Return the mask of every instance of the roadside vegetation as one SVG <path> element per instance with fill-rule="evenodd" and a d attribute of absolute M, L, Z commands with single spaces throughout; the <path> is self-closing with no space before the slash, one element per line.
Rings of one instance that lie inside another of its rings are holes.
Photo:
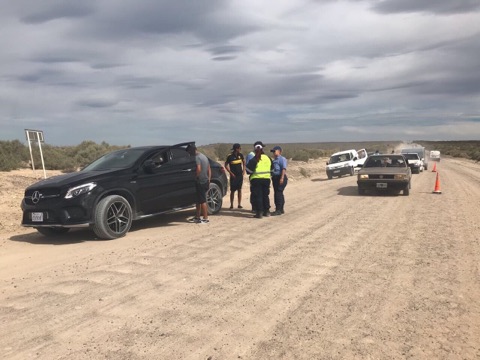
<path fill-rule="evenodd" d="M 432 150 L 436 150 L 440 151 L 442 157 L 447 156 L 454 157 L 465 158 L 477 161 L 480 161 L 480 141 L 431 141 L 415 140 L 414 142 L 419 144 L 425 147 L 428 151 L 427 153 Z"/>
<path fill-rule="evenodd" d="M 66 172 L 71 172 L 82 168 L 104 154 L 116 150 L 130 147 L 130 145 L 120 146 L 111 145 L 105 142 L 98 144 L 92 141 L 85 141 L 78 145 L 72 146 L 54 146 L 42 143 L 42 151 L 46 169 L 59 170 Z M 347 149 L 357 149 L 366 148 L 369 153 L 377 150 L 381 152 L 390 152 L 402 143 L 399 141 L 387 142 L 336 142 L 302 143 L 284 143 L 266 144 L 266 152 L 270 155 L 269 149 L 276 145 L 282 146 L 284 157 L 290 160 L 308 162 L 308 160 L 328 157 L 335 152 Z M 11 141 L 0 141 L 0 171 L 9 171 L 24 168 L 31 168 L 31 159 L 28 145 L 16 140 Z M 429 150 L 439 150 L 443 156 L 460 157 L 480 161 L 480 141 L 441 141 L 437 142 L 416 140 L 415 142 L 424 146 Z M 219 143 L 203 146 L 199 146 L 199 150 L 213 159 L 223 163 L 227 156 L 231 151 L 232 144 Z M 39 148 L 36 143 L 32 143 L 32 152 L 35 166 L 38 170 L 42 166 Z M 241 144 L 244 156 L 252 150 L 253 144 Z"/>

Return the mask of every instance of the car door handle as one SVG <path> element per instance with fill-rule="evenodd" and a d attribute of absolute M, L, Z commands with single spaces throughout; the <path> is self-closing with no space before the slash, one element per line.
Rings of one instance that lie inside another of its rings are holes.
<path fill-rule="evenodd" d="M 191 169 L 183 169 L 182 172 L 190 172 L 193 170 Z"/>

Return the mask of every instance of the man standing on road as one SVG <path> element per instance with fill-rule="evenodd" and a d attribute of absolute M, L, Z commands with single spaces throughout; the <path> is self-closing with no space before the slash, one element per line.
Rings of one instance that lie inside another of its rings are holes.
<path fill-rule="evenodd" d="M 196 193 L 197 197 L 196 208 L 196 215 L 192 222 L 201 224 L 205 224 L 209 223 L 208 215 L 207 198 L 207 194 L 209 187 L 211 176 L 211 170 L 208 158 L 197 150 L 196 146 L 192 144 L 187 147 L 187 151 L 191 156 L 195 156 L 196 160 Z M 199 217 L 203 214 L 203 218 Z"/>
<path fill-rule="evenodd" d="M 250 203 L 252 208 L 252 212 L 255 213 L 256 213 L 256 208 L 255 201 L 253 195 L 252 188 L 251 184 L 250 177 L 253 172 L 254 171 L 250 170 L 246 165 L 246 172 L 249 176 L 250 188 Z M 247 154 L 245 164 L 249 164 L 248 163 L 253 157 L 255 157 L 255 151 L 253 150 Z"/>
<path fill-rule="evenodd" d="M 245 173 L 245 160 L 243 154 L 240 152 L 241 148 L 240 144 L 235 143 L 232 148 L 232 152 L 227 158 L 225 162 L 225 167 L 230 175 L 230 209 L 233 209 L 235 191 L 239 192 L 238 193 L 238 208 L 241 209 L 242 191 L 243 180 Z"/>
<path fill-rule="evenodd" d="M 270 151 L 274 153 L 273 168 L 272 181 L 274 192 L 274 199 L 276 210 L 271 215 L 280 215 L 284 214 L 284 207 L 285 201 L 284 194 L 284 190 L 287 185 L 288 179 L 286 173 L 287 166 L 287 162 L 286 158 L 282 156 L 282 149 L 280 146 L 276 146 Z"/>
<path fill-rule="evenodd" d="M 270 202 L 269 198 L 270 188 L 270 182 L 272 166 L 272 159 L 263 153 L 264 144 L 260 141 L 257 141 L 254 145 L 255 153 L 255 157 L 252 158 L 246 166 L 253 172 L 250 177 L 252 191 L 252 195 L 254 198 L 256 210 L 255 218 L 261 218 L 264 216 L 270 216 Z"/>

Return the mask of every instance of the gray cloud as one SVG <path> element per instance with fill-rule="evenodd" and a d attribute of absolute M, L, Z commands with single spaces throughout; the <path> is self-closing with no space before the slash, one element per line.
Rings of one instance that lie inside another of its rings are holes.
<path fill-rule="evenodd" d="M 19 1 L 3 3 L 1 14 L 2 30 L 0 60 L 0 114 L 1 140 L 21 138 L 25 128 L 39 128 L 45 131 L 47 141 L 54 144 L 76 144 L 86 139 L 133 145 L 177 142 L 194 139 L 200 144 L 223 142 L 252 142 L 252 134 L 266 142 L 351 141 L 416 138 L 472 139 L 480 137 L 478 106 L 480 75 L 480 44 L 477 39 L 480 33 L 478 2 L 414 1 L 282 1 L 273 6 L 253 1 L 235 2 L 226 0 L 170 1 L 97 0 L 71 3 L 49 0 L 35 2 Z"/>
<path fill-rule="evenodd" d="M 58 19 L 67 18 L 80 18 L 88 16 L 94 12 L 93 2 L 86 0 L 71 2 L 67 2 L 60 0 L 43 0 L 40 2 L 34 2 L 23 0 L 18 0 L 16 4 L 22 12 L 20 16 L 20 20 L 29 24 L 38 24 Z"/>
<path fill-rule="evenodd" d="M 385 0 L 377 2 L 373 7 L 377 11 L 383 13 L 419 12 L 425 12 L 439 14 L 454 14 L 471 12 L 480 10 L 480 4 L 478 0 L 457 0 L 453 1 L 449 0 L 400 0 L 402 1 L 394 0 Z"/>

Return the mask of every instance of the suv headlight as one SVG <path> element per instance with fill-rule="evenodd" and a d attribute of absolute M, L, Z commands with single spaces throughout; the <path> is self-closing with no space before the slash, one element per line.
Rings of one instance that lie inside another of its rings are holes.
<path fill-rule="evenodd" d="M 400 180 L 404 180 L 407 179 L 407 175 L 403 174 L 395 174 L 394 177 L 394 179 Z"/>
<path fill-rule="evenodd" d="M 91 183 L 83 184 L 69 189 L 66 194 L 65 197 L 67 199 L 73 198 L 78 196 L 89 192 L 94 188 L 98 185 L 97 184 L 93 182 Z"/>
<path fill-rule="evenodd" d="M 368 179 L 369 177 L 369 175 L 367 174 L 360 174 L 362 175 L 358 175 L 358 179 Z"/>

